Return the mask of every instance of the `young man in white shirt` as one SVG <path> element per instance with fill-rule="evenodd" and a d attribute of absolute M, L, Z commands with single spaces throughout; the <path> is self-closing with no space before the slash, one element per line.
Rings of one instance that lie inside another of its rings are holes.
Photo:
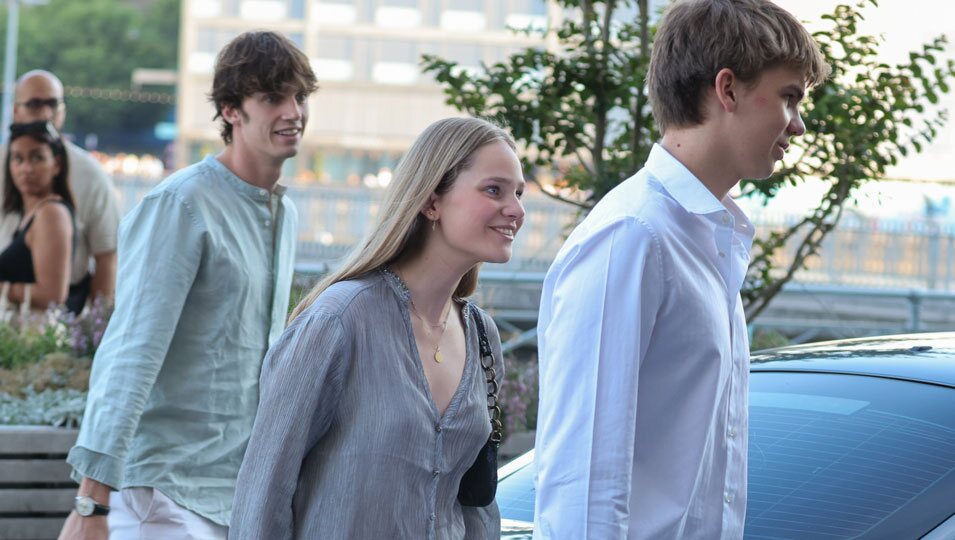
<path fill-rule="evenodd" d="M 746 503 L 748 338 L 739 291 L 749 262 L 754 227 L 727 194 L 742 178 L 768 178 L 794 137 L 806 131 L 798 109 L 807 87 L 825 79 L 829 69 L 811 37 L 792 15 L 767 0 L 687 0 L 675 2 L 664 17 L 655 38 L 648 82 L 653 114 L 664 138 L 653 148 L 643 169 L 606 195 L 568 238 L 545 278 L 539 318 L 540 402 L 536 447 L 537 479 L 535 539 L 583 539 L 742 538 Z"/>

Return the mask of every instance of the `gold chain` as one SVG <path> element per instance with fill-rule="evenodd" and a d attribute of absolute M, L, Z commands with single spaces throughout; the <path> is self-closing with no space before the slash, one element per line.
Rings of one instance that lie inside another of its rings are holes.
<path fill-rule="evenodd" d="M 443 359 L 440 350 L 440 344 L 447 327 L 447 325 L 450 315 L 451 309 L 449 308 L 447 313 L 444 317 L 444 321 L 438 324 L 433 324 L 422 316 L 415 306 L 413 299 L 410 299 L 410 304 L 412 311 L 422 323 L 433 329 L 437 328 L 441 329 L 440 333 L 434 347 L 433 358 L 436 363 L 441 363 Z M 431 337 L 431 330 L 425 330 L 429 337 Z"/>

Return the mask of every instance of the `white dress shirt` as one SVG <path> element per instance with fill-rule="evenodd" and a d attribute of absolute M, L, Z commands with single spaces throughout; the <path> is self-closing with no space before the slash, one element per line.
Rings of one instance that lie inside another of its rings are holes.
<path fill-rule="evenodd" d="M 748 338 L 739 292 L 749 261 L 754 226 L 730 198 L 719 201 L 693 174 L 661 147 L 655 144 L 643 169 L 606 195 L 567 239 L 545 278 L 539 317 L 540 399 L 536 447 L 537 483 L 534 539 L 585 540 L 700 538 L 742 538 L 746 503 Z"/>

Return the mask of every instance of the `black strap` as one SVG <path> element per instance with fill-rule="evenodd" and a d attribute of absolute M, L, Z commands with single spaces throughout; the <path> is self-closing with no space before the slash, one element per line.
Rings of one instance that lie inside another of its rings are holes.
<path fill-rule="evenodd" d="M 499 384 L 496 379 L 496 372 L 494 368 L 495 359 L 487 335 L 486 329 L 481 315 L 477 309 L 471 310 L 478 332 L 481 364 L 485 374 L 487 387 L 488 407 L 492 431 L 489 440 L 496 445 L 500 444 L 502 437 L 501 409 L 498 403 L 498 396 Z"/>

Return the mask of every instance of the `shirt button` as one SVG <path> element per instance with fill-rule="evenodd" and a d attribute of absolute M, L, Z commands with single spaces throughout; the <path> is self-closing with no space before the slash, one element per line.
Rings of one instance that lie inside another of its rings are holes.
<path fill-rule="evenodd" d="M 432 473 L 433 477 L 436 477 L 440 475 L 440 470 L 436 468 L 432 470 Z"/>
<path fill-rule="evenodd" d="M 724 258 L 725 258 L 725 252 L 721 251 L 719 253 L 719 257 Z"/>
<path fill-rule="evenodd" d="M 435 513 L 431 513 L 429 517 L 429 520 L 433 522 L 436 518 L 436 514 Z"/>
<path fill-rule="evenodd" d="M 259 193 L 262 197 L 268 196 L 268 191 L 264 189 L 261 189 Z"/>
<path fill-rule="evenodd" d="M 724 496 L 724 501 L 728 504 L 732 503 L 733 499 L 732 495 L 728 493 L 725 493 Z"/>
<path fill-rule="evenodd" d="M 435 431 L 439 433 L 443 430 L 442 429 L 440 425 L 435 425 Z"/>
<path fill-rule="evenodd" d="M 729 217 L 725 215 L 723 215 L 722 218 L 722 223 L 724 224 L 728 224 L 729 220 Z"/>
<path fill-rule="evenodd" d="M 270 226 L 271 225 L 271 221 L 270 219 L 267 219 L 263 221 L 266 226 Z"/>
<path fill-rule="evenodd" d="M 728 431 L 728 435 L 730 438 L 734 438 L 735 437 L 737 433 L 735 429 L 734 428 L 730 428 Z"/>

